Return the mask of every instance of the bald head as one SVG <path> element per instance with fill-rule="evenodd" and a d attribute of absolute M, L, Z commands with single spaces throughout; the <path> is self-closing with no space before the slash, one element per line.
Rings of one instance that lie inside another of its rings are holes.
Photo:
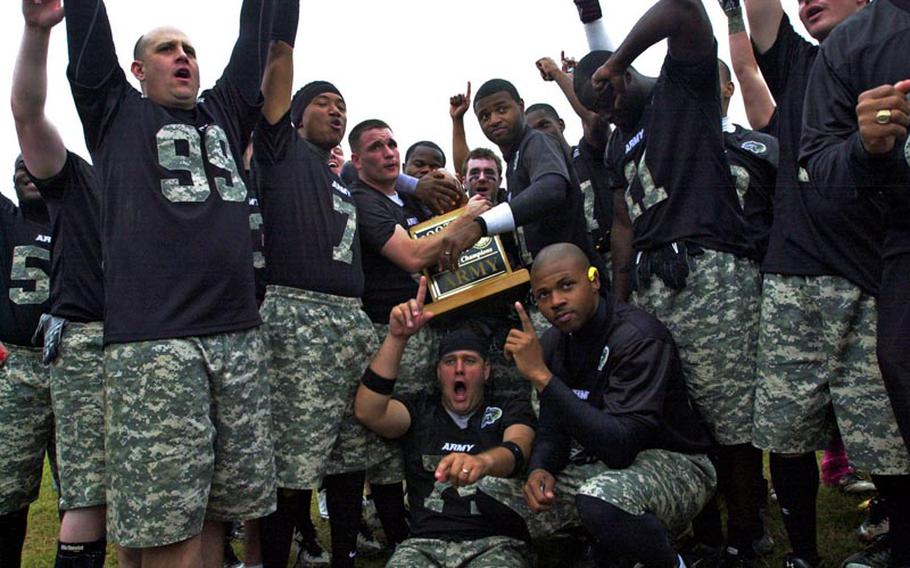
<path fill-rule="evenodd" d="M 590 264 L 589 260 L 583 251 L 576 245 L 569 243 L 556 243 L 542 249 L 535 257 L 531 272 L 532 281 L 535 276 L 546 272 L 551 265 L 556 262 L 571 262 L 571 265 L 576 266 L 585 272 Z"/>
<path fill-rule="evenodd" d="M 133 59 L 137 61 L 144 60 L 146 51 L 154 40 L 163 36 L 178 37 L 185 39 L 189 43 L 186 35 L 180 30 L 172 26 L 160 26 L 149 31 L 139 37 L 134 46 L 133 55 Z"/>

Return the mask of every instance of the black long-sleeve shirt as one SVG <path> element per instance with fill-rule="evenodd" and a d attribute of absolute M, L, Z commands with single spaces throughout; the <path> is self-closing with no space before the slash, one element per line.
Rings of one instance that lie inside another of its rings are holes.
<path fill-rule="evenodd" d="M 583 328 L 572 334 L 565 334 L 552 327 L 542 338 L 545 359 L 554 377 L 540 395 L 541 410 L 537 436 L 529 465 L 531 470 L 540 468 L 556 474 L 570 463 L 587 463 L 598 460 L 615 469 L 628 467 L 640 451 L 653 448 L 690 453 L 704 452 L 711 446 L 709 437 L 687 396 L 677 349 L 666 328 L 646 312 L 621 302 L 601 297 L 596 313 Z"/>

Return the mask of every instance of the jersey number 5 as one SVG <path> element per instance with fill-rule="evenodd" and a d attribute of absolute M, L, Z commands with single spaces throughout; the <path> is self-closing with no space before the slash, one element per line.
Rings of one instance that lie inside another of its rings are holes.
<path fill-rule="evenodd" d="M 14 247 L 11 274 L 11 280 L 34 282 L 34 290 L 27 290 L 22 287 L 9 287 L 9 297 L 12 302 L 19 305 L 30 305 L 43 303 L 49 298 L 50 282 L 49 276 L 43 268 L 27 266 L 27 260 L 32 257 L 47 262 L 50 258 L 50 252 L 45 249 L 30 245 Z"/>
<path fill-rule="evenodd" d="M 195 127 L 185 124 L 170 124 L 162 127 L 157 134 L 157 141 L 159 164 L 167 170 L 189 172 L 191 182 L 185 185 L 178 179 L 161 179 L 161 191 L 169 201 L 176 203 L 205 201 L 211 193 L 205 170 L 202 152 L 202 140 Z M 216 124 L 205 129 L 205 148 L 209 163 L 214 166 L 230 172 L 230 181 L 224 177 L 214 177 L 216 188 L 222 199 L 229 202 L 238 202 L 246 200 L 247 189 L 240 176 L 236 163 L 231 155 L 226 135 L 223 129 Z M 186 145 L 185 155 L 178 152 L 178 142 Z"/>

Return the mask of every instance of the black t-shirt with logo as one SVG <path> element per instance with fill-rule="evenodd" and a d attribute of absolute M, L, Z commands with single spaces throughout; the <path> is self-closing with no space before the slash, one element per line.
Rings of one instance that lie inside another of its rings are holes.
<path fill-rule="evenodd" d="M 0 195 L 0 295 L 0 342 L 20 346 L 32 346 L 31 339 L 37 327 L 41 314 L 49 310 L 52 237 L 50 226 L 26 219 L 20 209 L 4 196 Z"/>
<path fill-rule="evenodd" d="M 825 41 L 811 73 L 806 95 L 812 99 L 805 109 L 801 161 L 810 163 L 810 176 L 819 186 L 843 188 L 842 192 L 855 191 L 860 199 L 883 199 L 885 232 L 882 255 L 886 260 L 901 255 L 910 254 L 910 137 L 898 139 L 891 153 L 876 157 L 866 155 L 859 137 L 855 106 L 860 93 L 882 85 L 891 85 L 910 77 L 910 1 L 877 0 L 836 28 Z"/>
<path fill-rule="evenodd" d="M 75 59 L 73 48 L 68 74 L 102 194 L 102 237 L 105 295 L 105 343 L 112 343 L 215 334 L 251 328 L 261 323 L 256 300 L 251 244 L 247 182 L 241 177 L 242 156 L 261 109 L 262 34 L 268 29 L 262 19 L 271 17 L 268 11 L 247 0 L 242 7 L 241 33 L 225 71 L 212 89 L 204 91 L 192 110 L 170 108 L 154 103 L 130 85 L 116 62 L 108 19 L 96 2 L 73 2 L 67 5 L 67 28 L 70 45 L 92 54 L 92 62 Z M 78 22 L 93 22 L 84 27 Z"/>
<path fill-rule="evenodd" d="M 471 486 L 460 488 L 436 481 L 434 474 L 440 460 L 449 453 L 460 452 L 475 455 L 502 444 L 504 432 L 512 425 L 523 424 L 533 428 L 537 422 L 527 400 L 498 401 L 485 399 L 468 421 L 467 428 L 461 429 L 445 409 L 439 396 L 420 395 L 400 398 L 410 414 L 411 426 L 402 439 L 411 518 L 410 537 L 461 541 L 500 535 L 510 536 L 488 518 L 480 513 L 474 500 L 475 488 Z"/>
<path fill-rule="evenodd" d="M 725 145 L 736 187 L 738 197 L 745 216 L 747 236 L 757 261 L 761 261 L 767 250 L 768 238 L 773 218 L 773 199 L 778 159 L 778 144 L 776 139 L 769 135 L 735 125 L 735 130 L 724 133 Z"/>
<path fill-rule="evenodd" d="M 636 251 L 651 251 L 674 242 L 690 242 L 709 249 L 732 253 L 738 256 L 750 256 L 750 247 L 746 238 L 745 223 L 725 154 L 721 125 L 721 112 L 718 87 L 718 73 L 715 49 L 699 62 L 684 63 L 667 56 L 651 97 L 635 129 L 615 129 L 611 138 L 607 156 L 612 188 L 625 187 L 625 199 L 634 232 L 633 246 Z"/>
<path fill-rule="evenodd" d="M 605 144 L 598 148 L 581 139 L 577 146 L 573 148 L 573 164 L 578 177 L 580 187 L 583 197 L 583 204 L 585 217 L 589 233 L 593 244 L 598 252 L 603 253 L 610 252 L 610 234 L 612 225 L 613 209 L 612 192 L 608 182 L 608 173 L 603 161 Z"/>
<path fill-rule="evenodd" d="M 361 245 L 357 230 L 357 210 L 353 196 L 338 177 L 328 168 L 328 154 L 300 137 L 290 122 L 290 114 L 286 115 L 273 126 L 261 119 L 254 135 L 254 165 L 263 215 L 266 270 L 267 283 L 349 297 L 362 297 L 364 290 L 364 276 L 361 264 Z"/>
<path fill-rule="evenodd" d="M 869 198 L 858 198 L 852 189 L 842 191 L 831 187 L 817 188 L 798 164 L 799 147 L 802 128 L 804 101 L 810 70 L 818 54 L 818 46 L 810 43 L 794 30 L 788 18 L 783 16 L 774 45 L 763 54 L 756 53 L 756 59 L 777 105 L 771 121 L 764 131 L 776 137 L 780 146 L 780 158 L 774 197 L 774 219 L 762 271 L 768 273 L 811 276 L 834 275 L 846 278 L 867 292 L 875 294 L 880 276 L 881 218 L 880 204 Z"/>
<path fill-rule="evenodd" d="M 514 201 L 530 186 L 546 175 L 558 175 L 567 181 L 565 200 L 557 209 L 529 212 L 530 221 L 517 228 L 522 251 L 533 259 L 539 251 L 550 244 L 568 242 L 575 244 L 585 252 L 592 261 L 599 258 L 587 233 L 584 212 L 584 200 L 570 156 L 566 155 L 559 142 L 552 136 L 527 127 L 516 150 L 506 156 L 507 200 L 514 205 Z"/>
<path fill-rule="evenodd" d="M 357 218 L 362 254 L 362 263 L 365 282 L 362 299 L 365 312 L 374 323 L 388 323 L 389 313 L 394 306 L 416 296 L 418 284 L 412 275 L 384 256 L 380 252 L 399 226 L 407 230 L 424 220 L 422 209 L 417 201 L 408 195 L 396 194 L 401 204 L 359 179 L 351 188 L 357 206 Z"/>
<path fill-rule="evenodd" d="M 51 221 L 53 244 L 51 260 L 51 282 L 50 311 L 53 315 L 77 322 L 88 322 L 101 321 L 104 315 L 104 295 L 100 233 L 100 190 L 96 182 L 92 166 L 76 154 L 68 152 L 65 164 L 57 175 L 47 180 L 32 179 L 45 201 Z"/>

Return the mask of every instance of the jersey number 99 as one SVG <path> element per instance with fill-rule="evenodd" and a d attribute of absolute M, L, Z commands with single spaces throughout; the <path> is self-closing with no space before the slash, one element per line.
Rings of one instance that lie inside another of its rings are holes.
<path fill-rule="evenodd" d="M 206 174 L 202 151 L 202 140 L 195 127 L 185 124 L 170 124 L 162 127 L 157 134 L 157 141 L 159 164 L 167 170 L 189 172 L 191 182 L 183 185 L 180 179 L 161 179 L 161 191 L 168 200 L 175 203 L 194 202 L 203 202 L 208 198 L 211 192 Z M 217 125 L 211 125 L 205 129 L 205 148 L 208 161 L 211 165 L 230 172 L 230 181 L 224 177 L 214 177 L 216 188 L 222 199 L 229 202 L 237 202 L 246 201 L 247 189 L 240 176 L 236 163 L 231 155 L 226 135 L 223 129 Z M 178 154 L 178 142 L 184 142 L 188 148 L 186 155 Z"/>

